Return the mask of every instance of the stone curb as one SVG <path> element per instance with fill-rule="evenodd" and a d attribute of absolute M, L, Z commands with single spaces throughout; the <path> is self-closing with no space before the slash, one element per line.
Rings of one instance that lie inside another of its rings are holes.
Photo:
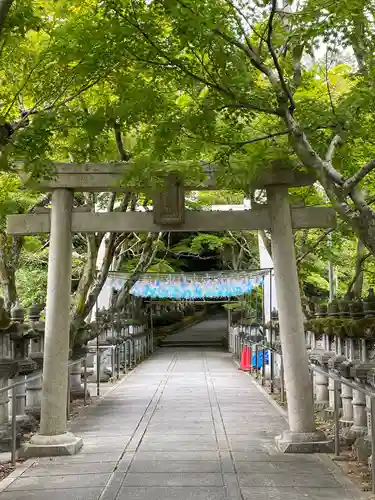
<path fill-rule="evenodd" d="M 37 462 L 37 458 L 32 458 L 34 459 L 29 459 L 24 462 L 22 463 L 24 464 L 17 466 L 16 464 L 16 469 L 10 474 L 3 479 L 0 483 L 0 493 L 1 493 L 7 488 L 17 479 L 25 472 Z"/>

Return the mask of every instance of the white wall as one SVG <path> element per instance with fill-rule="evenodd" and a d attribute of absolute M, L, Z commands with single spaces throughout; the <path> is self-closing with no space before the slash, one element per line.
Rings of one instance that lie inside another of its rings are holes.
<path fill-rule="evenodd" d="M 267 323 L 270 319 L 272 309 L 277 309 L 277 300 L 275 283 L 273 277 L 267 274 L 264 279 L 264 314 L 265 320 Z M 260 261 L 260 268 L 274 268 L 272 259 L 264 245 L 262 238 L 258 234 L 258 242 Z"/>

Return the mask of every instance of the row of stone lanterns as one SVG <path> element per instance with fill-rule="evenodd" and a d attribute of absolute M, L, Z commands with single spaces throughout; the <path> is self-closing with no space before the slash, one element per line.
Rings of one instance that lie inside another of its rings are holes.
<path fill-rule="evenodd" d="M 93 339 L 88 343 L 89 357 L 88 364 L 90 371 L 90 381 L 94 382 L 98 382 L 98 377 L 101 382 L 106 382 L 113 377 L 119 377 L 121 371 L 125 372 L 132 367 L 134 363 L 138 362 L 154 349 L 150 342 L 146 350 L 144 346 L 145 343 L 140 341 L 141 335 L 145 334 L 145 326 L 137 321 L 128 318 L 125 312 L 117 312 L 113 313 L 109 310 L 102 309 L 97 311 L 96 320 L 100 334 L 97 339 Z"/>
<path fill-rule="evenodd" d="M 306 335 L 310 359 L 312 363 L 319 366 L 320 370 L 314 371 L 314 383 L 315 405 L 318 410 L 322 410 L 324 417 L 329 418 L 334 414 L 334 379 L 328 375 L 338 375 L 359 385 L 357 390 L 343 383 L 340 387 L 339 399 L 341 431 L 341 437 L 347 443 L 353 443 L 360 460 L 366 460 L 371 453 L 371 398 L 364 393 L 360 388 L 372 390 L 375 386 L 375 300 L 374 291 L 370 287 L 367 298 L 363 300 L 355 300 L 349 296 L 342 300 L 333 300 L 327 305 L 317 306 L 311 317 L 306 322 Z"/>
<path fill-rule="evenodd" d="M 311 363 L 317 365 L 321 370 L 314 370 L 313 384 L 314 388 L 315 408 L 321 412 L 326 419 L 332 418 L 334 410 L 334 380 L 330 375 L 339 375 L 359 385 L 358 391 L 342 383 L 340 390 L 340 408 L 341 438 L 347 443 L 354 443 L 361 460 L 367 459 L 370 454 L 371 430 L 371 412 L 370 398 L 360 388 L 375 389 L 375 309 L 372 290 L 370 289 L 368 298 L 363 302 L 357 301 L 349 307 L 345 301 L 340 302 L 341 311 L 337 311 L 336 302 L 328 308 L 318 308 L 314 313 L 313 319 L 306 322 L 306 340 Z M 254 332 L 251 325 L 239 325 L 230 327 L 230 335 L 235 339 L 236 335 L 249 338 L 254 338 Z M 275 317 L 273 327 L 275 343 L 278 344 L 277 318 Z M 280 374 L 278 368 L 274 371 L 277 378 Z M 235 347 L 235 340 L 232 341 L 232 353 Z"/>
<path fill-rule="evenodd" d="M 40 418 L 42 391 L 43 355 L 45 324 L 41 319 L 42 307 L 32 305 L 27 312 L 18 305 L 14 307 L 9 316 L 4 307 L 4 301 L 0 296 L 0 389 L 17 382 L 14 405 L 19 436 L 23 432 L 35 429 Z M 70 365 L 69 381 L 70 399 L 86 398 L 90 395 L 83 392 L 86 384 L 82 384 L 82 358 L 88 352 L 96 352 L 99 345 L 101 354 L 99 361 L 101 381 L 106 380 L 115 375 L 115 366 L 118 375 L 121 370 L 126 371 L 154 350 L 149 332 L 146 336 L 144 325 L 127 319 L 124 313 L 113 313 L 103 310 L 98 312 L 95 323 L 82 325 L 80 342 L 86 345 L 73 349 L 71 361 L 78 360 Z M 10 444 L 10 395 L 6 390 L 0 393 L 0 450 L 8 451 Z M 89 375 L 95 373 L 95 367 L 87 363 L 85 371 Z M 87 332 L 90 339 L 96 337 L 93 341 L 87 342 Z"/>
<path fill-rule="evenodd" d="M 25 321 L 25 310 L 18 306 L 13 308 L 9 317 L 4 308 L 4 300 L 0 299 L 0 315 L 2 319 L 0 329 L 0 388 L 4 388 L 11 383 L 19 383 L 15 392 L 16 396 L 15 409 L 18 428 L 23 429 L 31 429 L 35 427 L 36 419 L 40 416 L 41 400 L 41 377 L 28 382 L 27 377 L 38 372 L 42 375 L 44 324 L 40 319 L 41 309 L 35 305 L 28 310 L 28 322 Z M 0 442 L 3 448 L 7 448 L 9 444 L 9 396 L 5 390 L 0 395 Z"/>

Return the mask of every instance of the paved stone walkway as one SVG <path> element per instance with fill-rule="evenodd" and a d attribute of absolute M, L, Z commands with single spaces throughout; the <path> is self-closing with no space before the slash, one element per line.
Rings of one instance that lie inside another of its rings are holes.
<path fill-rule="evenodd" d="M 273 446 L 272 436 L 285 428 L 285 422 L 278 412 L 259 391 L 248 376 L 236 369 L 228 354 L 213 350 L 162 348 L 154 356 L 139 366 L 97 406 L 88 409 L 86 417 L 72 425 L 72 430 L 84 438 L 84 448 L 78 456 L 41 459 L 10 484 L 0 495 L 0 500 L 276 500 L 347 500 L 361 497 L 350 493 L 347 480 L 336 472 L 331 472 L 317 456 L 296 456 L 277 454 Z"/>

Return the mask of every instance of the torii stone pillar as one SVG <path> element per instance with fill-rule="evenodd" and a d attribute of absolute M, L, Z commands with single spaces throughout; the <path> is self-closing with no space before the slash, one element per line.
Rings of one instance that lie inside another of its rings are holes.
<path fill-rule="evenodd" d="M 51 226 L 50 237 L 48 271 L 48 281 L 45 332 L 43 377 L 40 431 L 32 437 L 30 441 L 23 450 L 24 456 L 42 456 L 69 455 L 77 453 L 82 446 L 82 439 L 67 431 L 67 402 L 69 343 L 71 275 L 72 247 L 72 239 L 71 226 L 73 194 L 69 189 L 55 189 L 52 194 Z"/>
<path fill-rule="evenodd" d="M 281 344 L 284 363 L 284 373 L 288 407 L 289 429 L 275 439 L 280 451 L 293 453 L 304 452 L 317 452 L 326 451 L 329 444 L 323 433 L 316 431 L 314 420 L 314 411 L 312 387 L 305 341 L 304 328 L 293 236 L 291 216 L 291 210 L 288 200 L 288 188 L 284 186 L 275 186 L 267 188 L 267 200 L 269 208 L 271 222 L 272 256 L 274 263 L 275 282 L 277 293 Z"/>

